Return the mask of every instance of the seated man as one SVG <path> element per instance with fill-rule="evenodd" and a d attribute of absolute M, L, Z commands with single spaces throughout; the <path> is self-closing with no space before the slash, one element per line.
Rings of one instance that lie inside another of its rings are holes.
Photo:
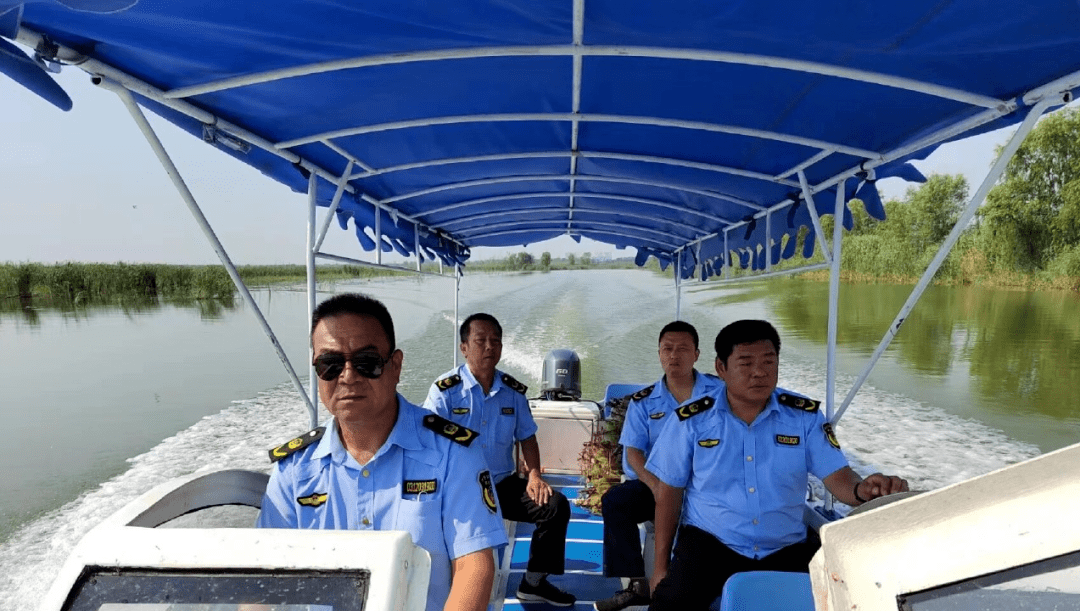
<path fill-rule="evenodd" d="M 627 409 L 620 440 L 623 449 L 623 469 L 626 480 L 608 490 L 601 499 L 604 528 L 604 576 L 629 578 L 629 584 L 610 598 L 593 603 L 596 611 L 616 611 L 629 607 L 649 604 L 649 590 L 639 538 L 637 525 L 654 518 L 656 477 L 645 469 L 646 461 L 662 426 L 680 405 L 715 393 L 719 380 L 695 371 L 694 366 L 700 354 L 698 333 L 690 323 L 675 321 L 664 326 L 658 338 L 660 364 L 664 374 L 658 382 L 633 394 Z"/>
<path fill-rule="evenodd" d="M 779 335 L 766 321 L 741 320 L 727 326 L 716 336 L 716 370 L 724 381 L 713 396 L 682 406 L 663 428 L 645 467 L 657 477 L 655 531 L 656 542 L 651 610 L 706 609 L 721 592 L 725 581 L 736 572 L 759 570 L 805 572 L 817 546 L 807 540 L 807 529 L 802 519 L 809 472 L 816 476 L 839 501 L 854 506 L 879 496 L 908 490 L 906 480 L 876 473 L 862 480 L 849 466 L 830 425 L 818 409 L 818 402 L 777 390 Z M 677 525 L 679 542 L 669 554 Z"/>
<path fill-rule="evenodd" d="M 481 313 L 469 316 L 460 327 L 460 348 L 467 362 L 443 376 L 432 385 L 424 406 L 443 417 L 480 432 L 476 443 L 483 451 L 492 474 L 502 513 L 506 519 L 537 524 L 531 542 L 527 571 L 515 596 L 522 601 L 544 601 L 559 606 L 572 606 L 577 598 L 551 585 L 545 576 L 564 573 L 566 534 L 570 517 L 569 502 L 563 494 L 553 490 L 541 477 L 539 447 L 535 435 L 537 430 L 525 393 L 527 388 L 510 376 L 496 369 L 502 351 L 502 327 L 493 316 Z M 517 476 L 513 453 L 515 442 L 519 443 L 528 473 L 527 480 Z"/>
<path fill-rule="evenodd" d="M 427 594 L 427 610 L 483 610 L 489 601 L 495 570 L 491 548 L 507 543 L 482 451 L 472 443 L 474 435 L 412 404 L 396 392 L 404 354 L 395 347 L 394 325 L 383 303 L 359 294 L 341 294 L 322 302 L 313 313 L 311 338 L 320 397 L 333 417 L 329 423 L 271 451 L 271 460 L 275 462 L 257 522 L 258 527 L 375 530 L 404 530 L 431 555 L 431 576 Z"/>

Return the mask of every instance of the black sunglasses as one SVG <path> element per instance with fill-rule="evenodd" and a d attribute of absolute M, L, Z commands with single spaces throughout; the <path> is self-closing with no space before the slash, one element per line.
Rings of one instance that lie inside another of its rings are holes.
<path fill-rule="evenodd" d="M 354 369 L 361 376 L 371 379 L 377 379 L 383 374 L 383 367 L 391 358 L 384 358 L 373 352 L 359 352 L 347 357 L 339 353 L 331 353 L 323 354 L 315 358 L 313 365 L 319 378 L 325 381 L 332 381 L 338 378 L 344 370 L 346 361 L 351 362 Z"/>

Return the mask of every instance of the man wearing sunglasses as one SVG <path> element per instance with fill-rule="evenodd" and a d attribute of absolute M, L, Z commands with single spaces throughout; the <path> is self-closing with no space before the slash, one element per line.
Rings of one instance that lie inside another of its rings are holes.
<path fill-rule="evenodd" d="M 486 609 L 494 577 L 494 560 L 490 549 L 507 543 L 490 476 L 474 432 L 456 425 L 408 402 L 397 390 L 404 353 L 396 348 L 392 317 L 380 301 L 358 294 L 341 294 L 324 301 L 314 310 L 311 337 L 320 398 L 333 417 L 327 424 L 269 451 L 274 466 L 257 522 L 258 527 L 373 530 L 404 530 L 431 555 L 431 575 L 427 595 L 427 611 Z"/>
<path fill-rule="evenodd" d="M 537 602 L 543 601 L 556 606 L 572 606 L 576 600 L 574 596 L 557 588 L 546 579 L 548 574 L 563 574 L 565 561 L 565 539 L 570 516 L 569 502 L 563 494 L 554 490 L 541 478 L 540 452 L 535 434 L 537 430 L 525 394 L 527 388 L 512 377 L 495 368 L 502 355 L 502 327 L 490 314 L 478 313 L 467 317 L 460 327 L 461 350 L 466 362 L 443 376 L 432 385 L 425 403 L 426 408 L 456 424 L 480 432 L 476 443 L 482 448 L 492 474 L 503 515 L 506 519 L 537 524 L 531 542 L 527 571 L 516 593 L 518 600 Z M 519 477 L 513 455 L 514 444 L 519 443 L 528 474 L 526 479 Z"/>

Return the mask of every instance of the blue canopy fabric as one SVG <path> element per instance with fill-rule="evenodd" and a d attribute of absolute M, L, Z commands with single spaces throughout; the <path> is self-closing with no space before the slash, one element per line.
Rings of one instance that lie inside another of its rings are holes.
<path fill-rule="evenodd" d="M 927 156 L 939 143 L 1016 123 L 1043 96 L 1061 96 L 1080 85 L 1080 7 L 1074 2 L 1034 0 L 1021 4 L 965 0 L 884 2 L 770 0 L 707 2 L 684 0 L 391 0 L 339 1 L 0 0 L 0 35 L 29 46 L 40 62 L 70 64 L 133 89 L 140 104 L 272 178 L 302 192 L 315 172 L 318 204 L 329 207 L 339 179 L 351 166 L 337 215 L 340 227 L 354 230 L 361 246 L 462 263 L 474 247 L 530 245 L 565 234 L 636 249 L 639 264 L 654 255 L 664 267 L 678 260 L 680 277 L 710 277 L 729 265 L 760 269 L 790 257 L 811 255 L 816 242 L 811 213 L 831 215 L 838 187 L 846 200 L 859 197 L 872 217 L 885 217 L 874 181 L 890 176 L 922 180 L 909 161 Z M 59 99 L 53 87 L 4 45 L 23 82 Z M 800 170 L 811 194 L 812 206 L 803 192 Z"/>

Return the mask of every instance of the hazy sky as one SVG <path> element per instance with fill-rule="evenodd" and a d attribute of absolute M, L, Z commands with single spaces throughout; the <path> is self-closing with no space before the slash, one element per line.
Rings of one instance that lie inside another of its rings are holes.
<path fill-rule="evenodd" d="M 80 69 L 68 67 L 56 78 L 74 99 L 74 108 L 65 114 L 0 74 L 0 262 L 59 261 L 214 263 L 218 260 L 128 113 L 115 94 L 95 88 Z M 236 264 L 299 263 L 303 260 L 306 226 L 306 195 L 297 194 L 147 113 L 225 248 Z M 942 147 L 925 161 L 915 164 L 925 173 L 964 174 L 974 192 L 993 160 L 995 146 L 1004 142 L 1013 130 L 1008 128 Z M 565 236 L 526 248 L 535 255 L 546 250 L 559 257 L 568 252 L 610 252 L 615 256 L 633 256 L 633 250 L 618 251 L 607 245 L 584 240 L 579 244 Z M 334 224 L 322 248 L 327 252 L 371 260 L 373 253 L 363 252 L 350 231 L 339 231 Z M 895 178 L 878 183 L 886 198 L 901 197 L 909 185 Z M 475 259 L 486 259 L 523 249 L 474 249 Z M 259 216 L 243 215 L 238 202 L 260 201 Z"/>

